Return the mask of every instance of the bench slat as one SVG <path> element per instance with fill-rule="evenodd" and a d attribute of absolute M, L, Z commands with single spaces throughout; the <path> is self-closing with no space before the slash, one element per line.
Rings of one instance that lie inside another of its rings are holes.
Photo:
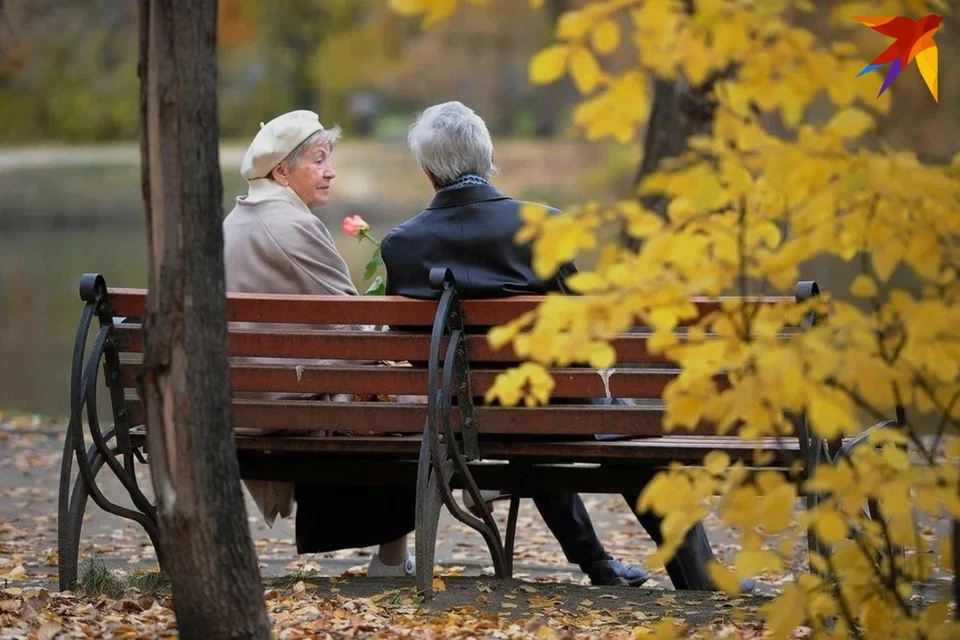
<path fill-rule="evenodd" d="M 663 436 L 634 441 L 552 441 L 514 442 L 485 439 L 481 441 L 481 450 L 485 459 L 509 459 L 599 462 L 626 462 L 638 460 L 701 462 L 704 455 L 714 450 L 723 450 L 734 460 L 752 461 L 756 446 L 776 455 L 772 464 L 783 465 L 799 457 L 799 444 L 797 440 L 768 438 L 747 441 L 715 436 Z M 381 436 L 323 437 L 295 436 L 271 437 L 236 436 L 237 450 L 268 452 L 306 452 L 327 455 L 353 455 L 395 458 L 407 456 L 415 458 L 420 451 L 421 435 L 388 437 Z M 134 445 L 145 445 L 145 434 L 140 430 L 134 437 Z"/>
<path fill-rule="evenodd" d="M 298 373 L 297 366 L 290 364 L 262 365 L 242 365 L 231 366 L 231 384 L 234 391 L 245 392 L 340 393 L 425 395 L 427 387 L 427 370 L 408 367 L 368 366 L 302 366 Z M 646 398 L 660 397 L 666 385 L 678 375 L 678 370 L 663 367 L 613 371 L 608 378 L 611 397 Z M 556 398 L 604 398 L 607 394 L 601 374 L 593 370 L 553 369 L 551 373 L 556 384 L 552 396 Z M 470 373 L 474 391 L 478 395 L 483 395 L 492 385 L 499 370 L 483 369 L 472 369 Z M 121 366 L 122 383 L 125 388 L 136 389 L 136 376 L 141 372 L 141 363 L 123 362 Z"/>
<path fill-rule="evenodd" d="M 427 414 L 426 405 L 371 402 L 332 402 L 301 400 L 267 401 L 239 399 L 232 402 L 234 428 L 271 429 L 296 431 L 331 430 L 376 433 L 422 433 Z M 637 436 L 661 436 L 663 409 L 658 406 L 619 406 L 562 405 L 532 408 L 476 407 L 479 434 L 514 434 L 572 436 L 592 435 L 598 433 Z M 127 405 L 132 426 L 144 423 L 144 410 L 138 398 L 128 396 Z M 688 433 L 706 435 L 714 433 L 712 426 L 702 425 Z M 460 421 L 459 411 L 454 407 L 451 417 L 451 425 L 458 430 Z"/>
<path fill-rule="evenodd" d="M 424 334 L 393 332 L 373 332 L 275 331 L 264 329 L 230 330 L 229 339 L 229 355 L 237 357 L 262 357 L 296 359 L 320 359 L 418 361 L 427 361 L 431 336 Z M 618 363 L 656 364 L 668 362 L 664 355 L 648 353 L 646 346 L 647 336 L 643 334 L 631 334 L 615 339 L 612 344 L 617 353 Z M 496 351 L 490 348 L 485 336 L 476 335 L 466 337 L 470 362 L 517 362 L 521 360 L 509 346 Z M 133 323 L 115 326 L 116 345 L 121 352 L 140 353 L 143 348 L 141 326 Z M 441 352 L 445 351 L 446 338 Z"/>
<path fill-rule="evenodd" d="M 437 304 L 435 301 L 415 300 L 398 296 L 315 296 L 229 293 L 227 307 L 228 321 L 312 324 L 374 324 L 432 326 Z M 513 298 L 478 300 L 466 300 L 461 303 L 469 324 L 491 326 L 502 324 L 534 309 L 543 298 L 539 296 L 518 296 Z M 147 293 L 143 289 L 109 288 L 109 297 L 116 316 L 138 318 L 142 317 Z M 718 310 L 723 299 L 698 297 L 693 299 L 702 315 Z M 794 299 L 790 297 L 767 296 L 751 298 L 759 302 L 771 304 Z"/>

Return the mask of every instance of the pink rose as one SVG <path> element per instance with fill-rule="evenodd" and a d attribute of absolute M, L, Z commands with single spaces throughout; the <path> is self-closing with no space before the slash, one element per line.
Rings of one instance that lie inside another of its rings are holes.
<path fill-rule="evenodd" d="M 360 237 L 362 232 L 370 228 L 370 225 L 359 215 L 355 215 L 351 216 L 348 216 L 343 219 L 342 226 L 343 232 L 348 235 L 355 238 Z"/>

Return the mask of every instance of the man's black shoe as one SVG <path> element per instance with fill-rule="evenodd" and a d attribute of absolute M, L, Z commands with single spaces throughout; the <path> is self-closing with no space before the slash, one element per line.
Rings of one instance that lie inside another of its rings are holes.
<path fill-rule="evenodd" d="M 639 587 L 651 578 L 653 574 L 645 569 L 629 565 L 617 559 L 609 558 L 586 565 L 581 565 L 582 570 L 589 576 L 592 586 L 620 586 Z"/>

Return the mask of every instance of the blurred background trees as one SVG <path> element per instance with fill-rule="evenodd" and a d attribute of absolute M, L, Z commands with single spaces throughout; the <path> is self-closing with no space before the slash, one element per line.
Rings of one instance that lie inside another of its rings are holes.
<path fill-rule="evenodd" d="M 544 11 L 531 11 L 527 0 L 497 0 L 486 9 L 466 2 L 451 18 L 423 31 L 417 19 L 406 19 L 390 11 L 388 0 L 220 0 L 220 106 L 223 138 L 244 140 L 260 121 L 296 107 L 317 110 L 325 122 L 338 122 L 349 134 L 401 138 L 412 113 L 430 103 L 455 98 L 473 107 L 487 120 L 495 136 L 553 136 L 565 133 L 577 92 L 570 81 L 535 89 L 528 81 L 527 66 L 531 55 L 550 41 L 555 20 L 563 11 L 583 5 L 583 0 L 544 0 Z M 137 130 L 135 12 L 128 0 L 6 0 L 5 19 L 0 24 L 0 144 L 23 144 L 39 141 L 98 142 L 134 140 Z M 952 143 L 938 132 L 960 125 L 960 101 L 949 99 L 960 82 L 960 65 L 950 65 L 960 51 L 960 35 L 946 27 L 937 39 L 942 52 L 941 85 L 944 98 L 939 105 L 925 98 L 918 73 L 905 73 L 890 115 L 882 123 L 876 134 L 893 145 L 911 147 L 923 156 L 944 159 Z M 830 37 L 829 0 L 817 0 L 811 13 L 798 12 L 791 18 L 820 35 Z M 879 44 L 882 38 L 864 28 L 856 36 L 859 45 Z"/>
<path fill-rule="evenodd" d="M 410 113 L 428 103 L 456 97 L 484 114 L 496 135 L 555 135 L 575 95 L 570 83 L 539 92 L 527 83 L 527 60 L 550 36 L 551 17 L 578 0 L 550 0 L 551 12 L 531 12 L 525 2 L 504 1 L 495 13 L 469 7 L 438 29 L 425 34 L 414 20 L 406 20 L 391 12 L 385 0 L 280 0 L 268 3 L 251 0 L 220 0 L 220 91 L 223 137 L 247 137 L 253 124 L 293 108 L 309 108 L 353 134 L 392 136 L 405 129 Z M 0 26 L 0 143 L 26 143 L 37 141 L 101 142 L 134 139 L 137 129 L 135 10 L 126 0 L 8 0 L 6 23 Z"/>

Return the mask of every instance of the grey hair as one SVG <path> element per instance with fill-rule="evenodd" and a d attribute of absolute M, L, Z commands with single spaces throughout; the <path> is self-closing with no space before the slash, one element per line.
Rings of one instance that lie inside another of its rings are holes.
<path fill-rule="evenodd" d="M 338 125 L 330 129 L 322 129 L 315 132 L 294 148 L 282 162 L 289 170 L 297 166 L 305 152 L 317 144 L 322 144 L 326 143 L 329 147 L 331 152 L 341 136 L 342 130 Z"/>
<path fill-rule="evenodd" d="M 434 177 L 439 186 L 450 184 L 465 174 L 475 174 L 487 179 L 497 171 L 493 163 L 493 144 L 488 130 L 482 118 L 469 108 L 456 100 L 429 107 L 420 114 L 410 129 L 408 136 L 409 147 L 419 164 Z"/>

